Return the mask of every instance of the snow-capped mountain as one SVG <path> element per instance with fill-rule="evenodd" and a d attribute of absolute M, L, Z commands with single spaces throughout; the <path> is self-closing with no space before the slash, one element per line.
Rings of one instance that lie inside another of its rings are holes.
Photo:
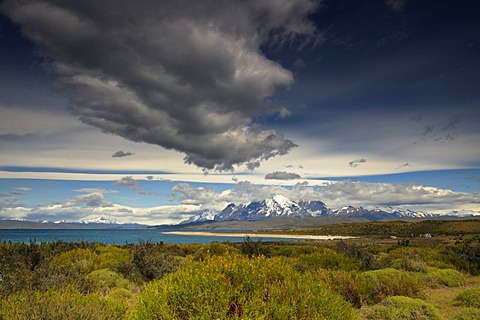
<path fill-rule="evenodd" d="M 79 222 L 86 224 L 94 223 L 109 224 L 122 224 L 117 221 L 111 220 L 107 220 L 106 218 L 102 217 L 93 217 L 88 219 L 83 219 Z M 64 222 L 66 221 L 61 221 Z"/>
<path fill-rule="evenodd" d="M 208 209 L 205 210 L 200 213 L 200 214 L 193 216 L 187 220 L 184 221 L 179 224 L 182 224 L 197 223 L 202 222 L 213 221 L 217 213 L 215 211 Z"/>
<path fill-rule="evenodd" d="M 340 209 L 332 211 L 328 216 L 345 217 L 350 217 L 365 218 L 371 220 L 380 220 L 384 219 L 412 217 L 413 218 L 421 218 L 434 217 L 434 215 L 423 212 L 418 212 L 407 209 L 390 207 L 391 206 L 386 206 L 369 208 L 348 206 Z"/>
<path fill-rule="evenodd" d="M 281 195 L 276 195 L 271 198 L 262 201 L 254 202 L 244 205 L 240 205 L 230 204 L 215 217 L 215 221 L 238 220 L 246 221 L 249 220 L 261 220 L 276 217 L 296 217 L 300 218 L 314 215 L 312 212 L 304 208 L 297 203 L 292 201 Z"/>
<path fill-rule="evenodd" d="M 276 195 L 262 201 L 251 202 L 246 204 L 238 204 L 231 203 L 218 213 L 208 210 L 204 211 L 200 214 L 192 217 L 188 220 L 181 223 L 183 224 L 196 222 L 215 221 L 229 221 L 233 220 L 244 221 L 252 221 L 261 220 L 278 217 L 292 217 L 297 218 L 314 217 L 365 218 L 369 220 L 379 220 L 410 217 L 411 218 L 429 218 L 437 216 L 435 215 L 423 212 L 419 212 L 397 207 L 384 206 L 368 207 L 359 207 L 347 206 L 337 210 L 332 210 L 321 201 L 302 201 L 294 202 L 281 195 Z"/>
<path fill-rule="evenodd" d="M 310 212 L 312 216 L 324 216 L 328 215 L 331 211 L 330 207 L 325 206 L 327 205 L 321 201 L 299 201 L 298 203 L 300 207 L 301 207 Z"/>

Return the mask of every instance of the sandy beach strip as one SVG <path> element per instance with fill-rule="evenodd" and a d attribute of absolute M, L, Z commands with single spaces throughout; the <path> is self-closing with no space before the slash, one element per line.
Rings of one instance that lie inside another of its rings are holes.
<path fill-rule="evenodd" d="M 295 239 L 323 240 L 348 239 L 352 239 L 357 237 L 345 236 L 335 236 L 329 235 L 325 236 L 321 235 L 297 235 L 279 234 L 257 233 L 247 233 L 213 232 L 207 232 L 185 231 L 170 231 L 166 232 L 162 232 L 162 234 L 182 235 L 187 236 L 204 236 L 239 237 L 243 237 L 268 238 Z"/>

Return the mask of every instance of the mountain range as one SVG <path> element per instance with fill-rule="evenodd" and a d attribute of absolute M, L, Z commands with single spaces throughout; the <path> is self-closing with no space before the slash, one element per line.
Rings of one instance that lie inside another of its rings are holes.
<path fill-rule="evenodd" d="M 182 222 L 182 224 L 195 223 L 210 221 L 255 221 L 278 217 L 304 218 L 309 217 L 327 217 L 364 218 L 370 220 L 380 220 L 400 218 L 431 218 L 439 216 L 437 215 L 395 207 L 385 206 L 379 206 L 371 208 L 347 206 L 337 210 L 330 209 L 326 204 L 321 201 L 301 201 L 295 202 L 281 195 L 277 195 L 261 201 L 256 201 L 245 204 L 237 204 L 231 203 L 218 213 L 211 210 L 206 210 Z"/>

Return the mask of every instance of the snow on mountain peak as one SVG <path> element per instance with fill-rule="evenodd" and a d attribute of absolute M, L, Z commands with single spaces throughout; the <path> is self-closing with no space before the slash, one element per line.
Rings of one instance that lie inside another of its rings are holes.
<path fill-rule="evenodd" d="M 275 202 L 282 206 L 288 206 L 292 204 L 293 202 L 284 196 L 282 195 L 276 195 L 271 198 L 275 201 Z"/>

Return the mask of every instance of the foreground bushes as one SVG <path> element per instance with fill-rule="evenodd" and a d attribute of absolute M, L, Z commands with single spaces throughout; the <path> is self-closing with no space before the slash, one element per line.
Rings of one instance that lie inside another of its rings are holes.
<path fill-rule="evenodd" d="M 0 243 L 0 319 L 151 319 L 188 319 L 192 318 L 213 319 L 235 318 L 252 319 L 352 319 L 352 307 L 368 311 L 370 319 L 389 319 L 391 313 L 410 315 L 416 319 L 435 319 L 435 313 L 414 298 L 428 298 L 428 290 L 448 291 L 452 287 L 465 286 L 467 278 L 455 260 L 441 254 L 448 248 L 467 249 L 463 243 L 425 247 L 399 244 L 383 245 L 350 242 L 306 243 L 299 242 L 271 243 L 254 242 L 247 238 L 242 244 L 216 243 L 197 245 L 165 245 L 161 243 L 142 242 L 136 245 L 114 246 L 83 243 Z M 476 290 L 466 290 L 449 302 L 453 310 L 448 313 L 458 319 L 478 319 L 480 292 Z M 461 313 L 458 306 L 465 308 Z"/>
<path fill-rule="evenodd" d="M 399 296 L 393 296 L 388 298 L 382 303 L 371 308 L 367 313 L 366 318 L 370 320 L 436 320 L 441 318 L 434 306 L 422 300 Z"/>
<path fill-rule="evenodd" d="M 130 315 L 131 319 L 222 319 L 229 318 L 262 319 L 327 319 L 331 320 L 340 319 L 344 320 L 353 319 L 353 311 L 350 305 L 320 282 L 316 281 L 308 274 L 300 274 L 283 258 L 272 258 L 258 257 L 250 259 L 248 257 L 232 255 L 209 257 L 204 262 L 191 264 L 160 280 L 151 283 L 144 289 L 140 295 L 138 303 Z"/>
<path fill-rule="evenodd" d="M 406 271 L 387 268 L 388 269 L 375 270 L 358 273 L 341 271 L 333 271 L 321 270 L 315 274 L 316 279 L 325 283 L 333 290 L 341 294 L 345 300 L 358 307 L 375 304 L 383 301 L 386 297 L 398 295 L 406 296 L 414 298 L 419 296 L 425 285 L 417 275 Z"/>
<path fill-rule="evenodd" d="M 456 305 L 467 307 L 478 308 L 480 309 L 480 288 L 472 288 L 474 289 L 469 289 L 465 290 L 459 294 L 455 297 L 455 301 Z"/>
<path fill-rule="evenodd" d="M 462 310 L 458 315 L 453 318 L 453 320 L 476 320 L 480 319 L 480 309 L 474 308 L 465 308 L 467 309 Z"/>
<path fill-rule="evenodd" d="M 97 294 L 90 294 L 86 295 L 82 294 L 71 287 L 60 291 L 55 291 L 51 290 L 44 292 L 35 291 L 33 292 L 25 292 L 13 295 L 0 303 L 0 319 L 9 320 L 26 320 L 49 319 L 72 319 L 93 320 L 122 319 L 126 311 L 126 306 L 120 301 L 115 301 L 102 297 Z"/>
<path fill-rule="evenodd" d="M 437 284 L 442 285 L 449 287 L 457 287 L 465 285 L 466 279 L 464 275 L 460 272 L 452 269 L 448 269 L 428 268 L 428 272 L 425 280 L 433 285 Z"/>

